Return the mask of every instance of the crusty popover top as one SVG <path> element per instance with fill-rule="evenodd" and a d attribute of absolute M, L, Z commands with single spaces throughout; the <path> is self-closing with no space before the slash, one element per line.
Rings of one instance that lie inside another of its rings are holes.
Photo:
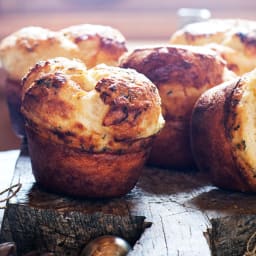
<path fill-rule="evenodd" d="M 76 25 L 65 28 L 58 32 L 62 34 L 76 45 L 79 50 L 79 57 L 86 65 L 89 69 L 97 64 L 104 63 L 108 65 L 116 66 L 120 56 L 127 51 L 125 40 L 124 36 L 117 30 L 108 26 L 85 24 Z"/>
<path fill-rule="evenodd" d="M 34 66 L 23 80 L 22 106 L 21 110 L 26 120 L 28 126 L 42 137 L 48 138 L 57 143 L 65 143 L 71 146 L 94 152 L 111 152 L 116 151 L 120 152 L 128 150 L 131 144 L 143 138 L 149 137 L 157 133 L 164 126 L 164 121 L 161 112 L 161 101 L 156 86 L 148 79 L 143 75 L 138 73 L 134 70 L 107 66 L 102 64 L 88 70 L 83 63 L 77 60 L 70 60 L 66 58 L 56 58 L 39 62 Z"/>
<path fill-rule="evenodd" d="M 247 20 L 235 19 L 214 19 L 206 21 L 190 24 L 175 32 L 171 37 L 170 42 L 173 44 L 198 45 L 206 45 L 215 50 L 228 62 L 228 66 L 231 70 L 240 75 L 252 70 L 256 67 L 256 22 Z"/>
<path fill-rule="evenodd" d="M 124 55 L 121 59 L 120 66 L 124 68 L 132 68 L 145 75 L 158 87 L 162 101 L 163 112 L 165 120 L 175 120 L 188 119 L 190 118 L 191 108 L 201 93 L 207 89 L 229 79 L 234 77 L 234 74 L 228 70 L 223 60 L 213 51 L 207 48 L 192 46 L 173 45 L 171 46 L 149 47 L 138 49 Z"/>
<path fill-rule="evenodd" d="M 0 44 L 0 59 L 4 68 L 7 72 L 9 77 L 14 80 L 20 80 L 28 71 L 30 67 L 34 66 L 36 62 L 47 59 L 57 57 L 78 58 L 82 60 L 86 65 L 89 68 L 101 63 L 112 65 L 116 65 L 120 56 L 127 51 L 125 43 L 125 39 L 119 31 L 111 27 L 98 25 L 84 24 L 72 26 L 56 32 L 51 30 L 39 27 L 25 27 L 4 38 Z"/>

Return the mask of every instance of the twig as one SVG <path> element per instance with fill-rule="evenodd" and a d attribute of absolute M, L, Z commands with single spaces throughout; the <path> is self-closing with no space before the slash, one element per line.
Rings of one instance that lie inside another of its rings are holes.
<path fill-rule="evenodd" d="M 20 182 L 0 192 L 0 195 L 2 195 L 7 192 L 12 192 L 5 198 L 0 200 L 0 203 L 5 202 L 12 198 L 13 197 L 18 193 L 22 186 L 22 185 Z M 0 207 L 0 209 L 5 209 L 5 207 Z M 13 192 L 13 190 L 15 187 L 16 189 Z"/>
<path fill-rule="evenodd" d="M 256 256 L 256 243 L 254 246 L 252 250 L 250 250 L 252 239 L 256 237 L 256 230 L 250 237 L 247 243 L 247 246 L 246 251 L 244 255 L 245 256 Z"/>

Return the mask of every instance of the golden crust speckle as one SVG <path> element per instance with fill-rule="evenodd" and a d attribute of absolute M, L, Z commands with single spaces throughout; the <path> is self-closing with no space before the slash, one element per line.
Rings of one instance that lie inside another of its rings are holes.
<path fill-rule="evenodd" d="M 84 150 L 99 152 L 104 151 L 108 151 L 129 150 L 130 146 L 140 139 L 149 137 L 157 133 L 163 127 L 163 119 L 161 113 L 161 101 L 156 87 L 144 76 L 133 70 L 103 65 L 99 65 L 89 70 L 87 70 L 83 63 L 76 60 L 69 60 L 65 58 L 56 58 L 38 63 L 23 80 L 23 91 L 22 112 L 29 126 L 34 128 L 41 137 L 49 138 L 57 143 L 66 143 L 71 146 L 80 148 Z"/>

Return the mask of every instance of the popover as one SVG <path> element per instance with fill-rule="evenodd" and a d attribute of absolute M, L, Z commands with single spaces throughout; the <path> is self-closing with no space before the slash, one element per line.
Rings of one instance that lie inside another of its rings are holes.
<path fill-rule="evenodd" d="M 62 58 L 55 58 L 39 62 L 34 66 L 23 80 L 22 105 L 21 110 L 24 116 L 33 171 L 36 181 L 48 190 L 79 196 L 98 197 L 108 197 L 124 195 L 135 185 L 141 173 L 142 167 L 149 153 L 154 135 L 158 133 L 164 124 L 161 112 L 161 100 L 155 85 L 143 75 L 131 69 L 123 69 L 102 64 L 88 70 L 81 61 Z"/>
<path fill-rule="evenodd" d="M 15 133 L 20 136 L 24 136 L 24 122 L 20 113 L 21 78 L 28 72 L 30 67 L 34 66 L 38 61 L 56 57 L 79 58 L 86 64 L 88 68 L 95 66 L 96 64 L 103 63 L 111 65 L 117 65 L 119 57 L 127 50 L 124 38 L 120 32 L 113 28 L 106 26 L 86 24 L 80 25 L 72 26 L 59 31 L 53 31 L 39 27 L 25 27 L 13 33 L 2 40 L 0 44 L 0 59 L 2 66 L 6 73 L 6 92 L 7 102 L 9 107 L 11 120 Z"/>
<path fill-rule="evenodd" d="M 164 118 L 166 122 L 165 126 L 154 141 L 151 153 L 148 162 L 150 164 L 166 168 L 185 169 L 190 169 L 195 167 L 190 147 L 189 130 L 189 126 L 192 109 L 194 104 L 203 91 L 217 85 L 230 78 L 236 76 L 226 68 L 225 62 L 212 51 L 203 47 L 169 46 L 152 47 L 136 49 L 122 57 L 120 66 L 123 68 L 132 68 L 145 75 L 157 86 L 162 102 L 162 110 Z"/>
<path fill-rule="evenodd" d="M 194 108 L 191 121 L 191 140 L 193 154 L 198 167 L 203 172 L 208 172 L 214 184 L 222 188 L 236 190 L 244 192 L 256 192 L 256 183 L 255 132 L 255 103 L 256 69 L 238 78 L 225 83 L 209 90 L 201 95 Z"/>
<path fill-rule="evenodd" d="M 239 19 L 210 19 L 210 20 L 187 25 L 183 28 L 177 31 L 171 36 L 170 43 L 173 44 L 198 45 L 208 47 L 214 50 L 219 54 L 227 61 L 228 67 L 230 69 L 237 74 L 241 75 L 256 68 L 256 22 L 254 21 Z"/>

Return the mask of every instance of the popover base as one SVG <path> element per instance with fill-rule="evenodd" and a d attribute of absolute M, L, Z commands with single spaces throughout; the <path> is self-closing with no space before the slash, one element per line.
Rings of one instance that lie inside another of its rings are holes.
<path fill-rule="evenodd" d="M 141 139 L 141 147 L 134 146 L 136 148 L 133 152 L 123 153 L 90 153 L 77 148 L 73 148 L 63 144 L 58 144 L 41 137 L 30 128 L 26 127 L 29 151 L 31 158 L 33 173 L 38 184 L 47 190 L 54 192 L 73 196 L 97 198 L 103 198 L 123 196 L 127 193 L 134 187 L 142 172 L 144 164 L 148 156 L 152 138 Z"/>

